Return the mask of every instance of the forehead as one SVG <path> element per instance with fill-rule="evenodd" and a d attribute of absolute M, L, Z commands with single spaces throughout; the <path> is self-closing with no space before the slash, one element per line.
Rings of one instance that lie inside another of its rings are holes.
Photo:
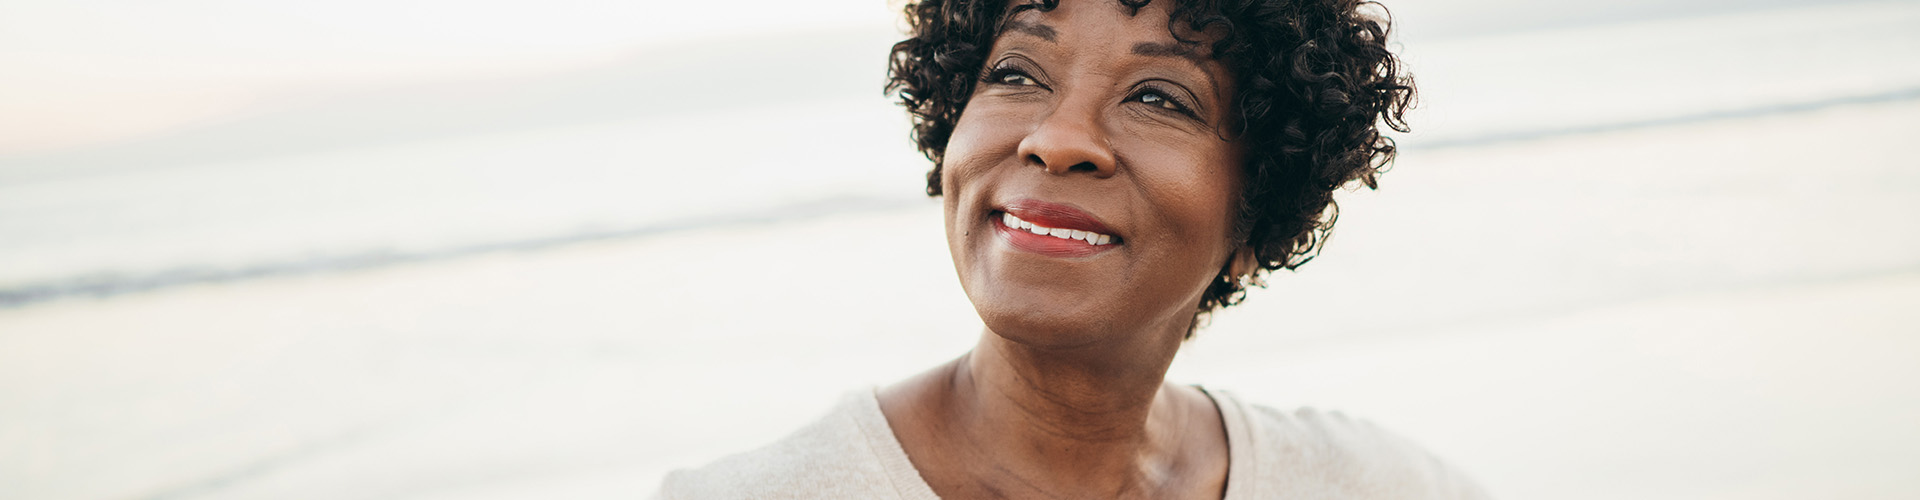
<path fill-rule="evenodd" d="M 1152 2 L 1138 9 L 1126 5 L 1117 0 L 1060 1 L 1055 8 L 1047 9 L 1034 2 L 1017 3 L 1010 6 L 1000 28 L 999 39 L 1032 40 L 1045 45 L 1070 45 L 1125 52 L 1136 56 L 1185 59 L 1201 70 L 1210 74 L 1220 71 L 1220 65 L 1209 56 L 1213 37 L 1183 29 L 1175 37 L 1179 23 L 1169 23 L 1168 1 Z"/>

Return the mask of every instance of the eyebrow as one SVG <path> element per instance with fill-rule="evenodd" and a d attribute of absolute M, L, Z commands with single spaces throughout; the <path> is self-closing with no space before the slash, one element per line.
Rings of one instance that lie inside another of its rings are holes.
<path fill-rule="evenodd" d="M 1205 69 L 1208 58 L 1200 54 L 1196 48 L 1200 44 L 1190 43 L 1167 43 L 1139 42 L 1132 47 L 1131 52 L 1136 55 L 1151 57 L 1176 57 L 1189 61 L 1206 76 L 1210 84 L 1217 85 L 1212 74 Z"/>
<path fill-rule="evenodd" d="M 1010 30 L 1041 38 L 1050 42 L 1057 42 L 1057 33 L 1055 29 L 1050 26 L 1019 21 L 1009 21 L 1007 26 Z"/>
<path fill-rule="evenodd" d="M 1136 55 L 1155 57 L 1178 57 L 1190 60 L 1197 65 L 1202 65 L 1206 59 L 1195 50 L 1198 44 L 1141 42 L 1134 45 L 1131 52 Z"/>
<path fill-rule="evenodd" d="M 1132 54 L 1149 57 L 1173 57 L 1187 60 L 1195 66 L 1206 79 L 1215 92 L 1219 92 L 1219 86 L 1213 74 L 1206 69 L 1207 58 L 1199 53 L 1196 49 L 1201 44 L 1193 43 L 1165 43 L 1141 42 L 1135 44 L 1131 50 Z"/>

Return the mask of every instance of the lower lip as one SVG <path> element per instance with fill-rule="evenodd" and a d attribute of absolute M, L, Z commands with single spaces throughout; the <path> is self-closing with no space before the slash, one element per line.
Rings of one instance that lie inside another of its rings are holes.
<path fill-rule="evenodd" d="M 1038 234 L 1026 230 L 1006 226 L 1001 215 L 996 212 L 990 217 L 991 223 L 998 233 L 1014 247 L 1025 251 L 1052 257 L 1070 258 L 1091 256 L 1113 249 L 1118 244 L 1093 245 L 1081 240 L 1073 240 Z"/>

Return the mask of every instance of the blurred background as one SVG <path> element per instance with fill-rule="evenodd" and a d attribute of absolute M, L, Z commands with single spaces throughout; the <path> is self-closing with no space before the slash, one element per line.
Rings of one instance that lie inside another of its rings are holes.
<path fill-rule="evenodd" d="M 920 195 L 926 162 L 909 145 L 905 115 L 880 92 L 900 2 L 605 2 L 0 0 L 0 499 L 459 499 L 644 497 L 664 473 L 768 442 L 823 413 L 841 393 L 896 380 L 961 354 L 980 327 L 951 273 L 937 203 Z M 1399 161 L 1378 190 L 1341 193 L 1341 224 L 1322 256 L 1220 315 L 1189 344 L 1170 376 L 1275 406 L 1335 409 L 1376 421 L 1438 451 L 1504 498 L 1920 498 L 1920 141 L 1920 2 L 1388 0 L 1423 97 Z"/>

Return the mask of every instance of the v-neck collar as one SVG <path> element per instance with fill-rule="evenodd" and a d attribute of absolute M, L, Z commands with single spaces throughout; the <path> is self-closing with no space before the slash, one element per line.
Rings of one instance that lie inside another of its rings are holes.
<path fill-rule="evenodd" d="M 878 397 L 879 386 L 858 393 L 853 397 L 858 407 L 854 413 L 856 422 L 866 438 L 866 443 L 884 470 L 885 474 L 903 500 L 939 500 L 938 496 L 915 469 L 879 406 Z M 1252 500 L 1255 494 L 1252 474 L 1256 457 L 1245 412 L 1239 401 L 1226 391 L 1214 391 L 1195 385 L 1213 403 L 1220 414 L 1225 429 L 1229 452 L 1228 477 L 1223 500 Z"/>

